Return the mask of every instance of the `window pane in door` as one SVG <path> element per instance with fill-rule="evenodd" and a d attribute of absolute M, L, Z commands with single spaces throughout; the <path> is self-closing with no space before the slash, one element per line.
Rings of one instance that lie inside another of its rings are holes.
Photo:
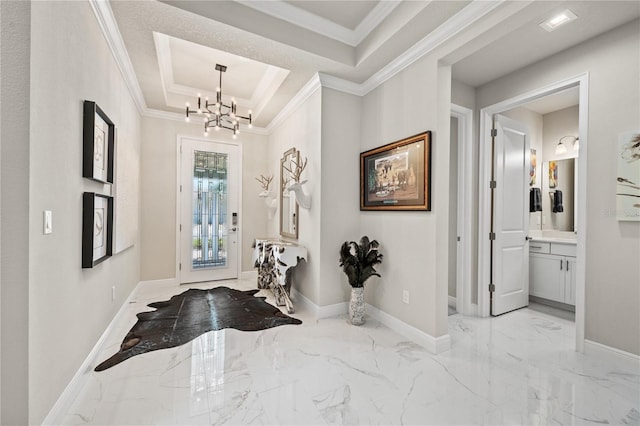
<path fill-rule="evenodd" d="M 192 269 L 198 269 L 227 266 L 227 210 L 228 188 L 227 173 L 228 155 L 223 153 L 194 151 L 194 164 L 192 194 Z"/>

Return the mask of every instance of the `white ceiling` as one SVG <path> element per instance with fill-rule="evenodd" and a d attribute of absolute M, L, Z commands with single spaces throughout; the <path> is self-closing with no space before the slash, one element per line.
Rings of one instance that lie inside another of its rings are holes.
<path fill-rule="evenodd" d="M 576 86 L 541 98 L 530 102 L 523 105 L 523 107 L 542 115 L 548 114 L 554 112 L 570 107 L 574 106 L 579 104 L 579 88 Z"/>
<path fill-rule="evenodd" d="M 464 30 L 478 30 L 478 36 L 450 56 L 454 78 L 475 87 L 553 54 L 640 16 L 640 1 L 524 1 L 502 0 L 363 1 L 235 0 L 208 1 L 190 0 L 137 1 L 119 0 L 109 4 L 147 109 L 164 112 L 183 113 L 185 99 L 214 91 L 218 76 L 213 68 L 217 62 L 229 67 L 223 78 L 223 94 L 238 98 L 239 104 L 255 110 L 257 127 L 267 127 L 273 119 L 315 74 L 320 73 L 327 79 L 353 93 L 366 93 L 423 53 L 442 45 Z M 554 12 L 568 7 L 578 15 L 578 20 L 551 33 L 544 32 L 537 24 Z"/>

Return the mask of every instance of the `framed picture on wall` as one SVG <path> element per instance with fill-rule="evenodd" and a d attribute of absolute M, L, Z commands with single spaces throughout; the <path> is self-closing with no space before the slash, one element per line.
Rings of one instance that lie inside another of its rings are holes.
<path fill-rule="evenodd" d="M 95 102 L 84 100 L 83 128 L 83 177 L 106 183 L 113 183 L 114 179 L 114 155 L 115 125 Z"/>
<path fill-rule="evenodd" d="M 113 238 L 113 197 L 86 191 L 83 195 L 83 204 L 82 245 L 82 268 L 92 268 L 108 258 L 112 255 Z"/>
<path fill-rule="evenodd" d="M 360 210 L 414 210 L 431 211 L 430 199 L 431 171 L 431 131 L 426 132 L 397 141 L 387 145 L 364 152 L 360 154 Z"/>
<path fill-rule="evenodd" d="M 618 138 L 617 153 L 616 199 L 616 211 L 617 220 L 622 221 L 640 221 L 640 132 L 621 133 Z"/>

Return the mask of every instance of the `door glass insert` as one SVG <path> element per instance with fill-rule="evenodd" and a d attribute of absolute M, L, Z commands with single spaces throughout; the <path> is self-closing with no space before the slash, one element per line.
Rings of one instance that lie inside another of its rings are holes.
<path fill-rule="evenodd" d="M 202 151 L 195 150 L 194 155 L 194 164 L 192 194 L 192 269 L 200 269 L 227 266 L 227 219 L 228 181 L 227 175 L 228 161 L 228 154 Z"/>

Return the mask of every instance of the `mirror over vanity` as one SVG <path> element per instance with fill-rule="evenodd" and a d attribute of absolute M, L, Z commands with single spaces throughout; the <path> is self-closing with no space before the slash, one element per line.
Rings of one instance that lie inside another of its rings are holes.
<path fill-rule="evenodd" d="M 539 224 L 540 231 L 558 231 L 575 232 L 577 229 L 577 212 L 576 208 L 577 204 L 577 189 L 578 177 L 577 158 L 570 158 L 559 160 L 551 160 L 543 163 L 542 202 L 542 219 Z M 562 206 L 562 211 L 557 211 L 559 206 Z"/>
<path fill-rule="evenodd" d="M 293 178 L 291 171 L 295 171 L 296 165 L 300 163 L 300 152 L 293 147 L 284 153 L 280 161 L 279 211 L 280 215 L 280 235 L 285 238 L 298 239 L 298 219 L 299 215 L 298 206 L 295 199 L 295 195 L 287 189 L 289 184 Z"/>

